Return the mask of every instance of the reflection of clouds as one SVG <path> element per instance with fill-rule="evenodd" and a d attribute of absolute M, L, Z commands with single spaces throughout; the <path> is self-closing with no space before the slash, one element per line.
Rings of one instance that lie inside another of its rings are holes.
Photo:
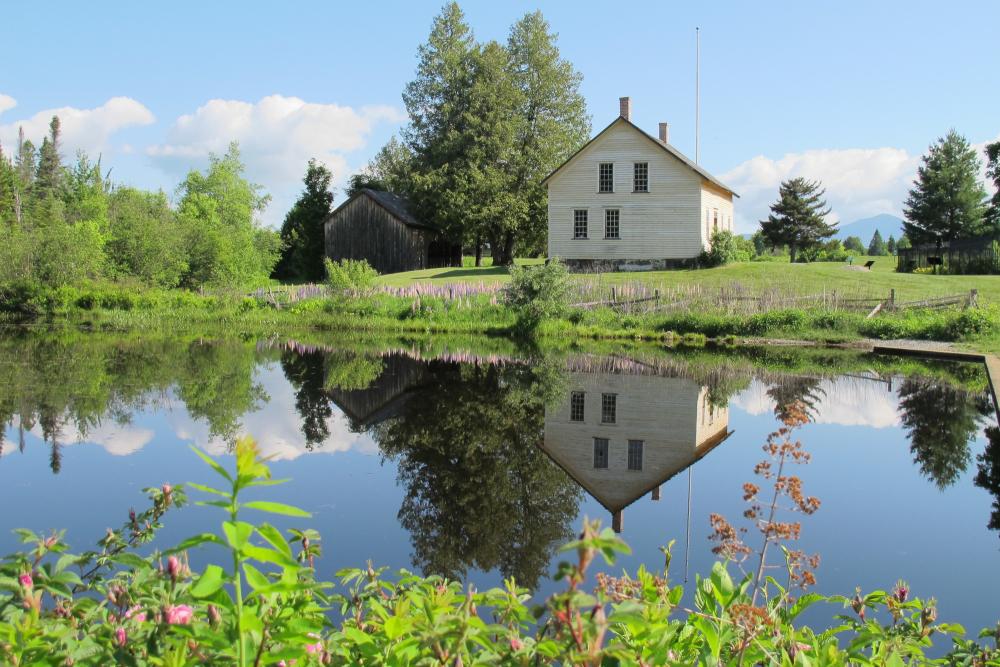
<path fill-rule="evenodd" d="M 271 399 L 258 410 L 242 416 L 239 433 L 253 436 L 259 444 L 262 454 L 278 460 L 292 460 L 309 453 L 334 453 L 354 450 L 366 454 L 375 454 L 379 450 L 370 435 L 350 432 L 347 418 L 333 405 L 333 415 L 326 420 L 330 436 L 310 452 L 301 429 L 301 418 L 295 408 L 295 394 L 278 364 L 269 364 L 258 369 L 257 378 L 264 386 Z M 109 419 L 83 434 L 73 423 L 63 426 L 55 439 L 60 445 L 91 444 L 99 445 L 112 455 L 123 456 L 135 453 L 161 435 L 152 429 L 118 424 Z M 155 414 L 163 415 L 167 428 L 173 437 L 196 445 L 215 455 L 227 454 L 230 450 L 226 439 L 210 436 L 207 421 L 193 419 L 183 407 L 183 403 L 172 398 L 160 405 Z M 0 457 L 17 451 L 17 430 L 19 422 L 15 416 L 5 438 L 0 438 Z M 37 424 L 26 433 L 39 440 L 43 439 L 42 429 Z M 0 436 L 5 435 L 0 424 Z"/>
<path fill-rule="evenodd" d="M 882 428 L 899 426 L 901 422 L 897 395 L 883 382 L 850 377 L 843 377 L 832 380 L 823 380 L 819 385 L 817 409 L 815 423 Z M 751 415 L 759 415 L 773 412 L 776 403 L 767 394 L 768 385 L 755 380 L 750 387 L 733 398 L 730 404 Z"/>
<path fill-rule="evenodd" d="M 109 420 L 89 429 L 84 433 L 73 424 L 63 425 L 54 438 L 61 445 L 94 444 L 103 448 L 109 453 L 116 456 L 125 456 L 135 453 L 153 440 L 155 433 L 150 429 L 118 424 Z M 25 431 L 42 441 L 43 437 L 42 428 L 37 424 L 32 428 Z M 7 454 L 16 449 L 7 438 L 4 444 L 2 454 Z M 11 430 L 16 433 L 19 423 L 16 416 L 11 424 Z"/>
<path fill-rule="evenodd" d="M 326 422 L 330 436 L 322 443 L 309 450 L 301 428 L 302 421 L 296 409 L 294 392 L 278 365 L 269 365 L 258 369 L 257 378 L 263 385 L 271 399 L 260 410 L 241 416 L 239 434 L 251 435 L 258 443 L 262 454 L 278 460 L 293 460 L 304 454 L 344 452 L 354 450 L 367 454 L 377 453 L 378 447 L 369 435 L 350 432 L 347 418 L 333 405 L 333 414 Z M 193 420 L 185 411 L 169 413 L 168 419 L 175 434 L 179 439 L 191 442 L 214 455 L 227 454 L 230 450 L 228 442 L 224 438 L 210 437 L 208 423 Z"/>

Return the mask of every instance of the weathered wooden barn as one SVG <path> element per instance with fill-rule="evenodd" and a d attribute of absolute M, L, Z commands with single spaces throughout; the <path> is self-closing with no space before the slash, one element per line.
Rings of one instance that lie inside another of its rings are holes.
<path fill-rule="evenodd" d="M 445 266 L 461 266 L 461 247 L 445 242 L 437 228 L 416 218 L 405 200 L 389 192 L 362 189 L 331 213 L 324 225 L 326 256 L 335 261 L 344 259 L 365 260 L 380 273 L 385 274 Z"/>

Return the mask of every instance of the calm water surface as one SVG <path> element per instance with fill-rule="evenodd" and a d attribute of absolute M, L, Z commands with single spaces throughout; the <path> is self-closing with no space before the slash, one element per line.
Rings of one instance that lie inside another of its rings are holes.
<path fill-rule="evenodd" d="M 211 474 L 189 449 L 192 444 L 226 460 L 234 436 L 251 433 L 274 460 L 274 473 L 294 481 L 267 491 L 267 497 L 304 507 L 323 536 L 325 573 L 366 562 L 470 578 L 483 588 L 511 575 L 544 593 L 551 591 L 556 550 L 588 516 L 617 527 L 635 551 L 618 565 L 662 567 L 661 545 L 676 539 L 673 578 L 708 571 L 714 559 L 708 517 L 714 512 L 741 526 L 743 482 L 752 481 L 767 435 L 779 426 L 776 414 L 797 399 L 807 403 L 812 421 L 799 431 L 812 462 L 797 469 L 806 493 L 823 501 L 818 513 L 802 518 L 801 550 L 821 554 L 817 590 L 830 593 L 889 587 L 903 577 L 917 595 L 938 597 L 941 617 L 976 629 L 997 622 L 1000 596 L 1000 445 L 982 371 L 977 366 L 890 361 L 875 357 L 787 358 L 754 360 L 741 354 L 677 353 L 648 349 L 605 356 L 580 350 L 551 356 L 482 352 L 463 346 L 399 344 L 359 353 L 283 341 L 121 340 L 100 336 L 65 339 L 32 336 L 0 340 L 0 505 L 0 551 L 16 549 L 12 528 L 66 529 L 72 546 L 81 551 L 143 502 L 142 487 L 189 481 L 211 482 Z M 158 545 L 217 527 L 220 517 L 207 508 L 190 507 L 169 515 Z M 197 565 L 208 551 L 192 554 Z"/>

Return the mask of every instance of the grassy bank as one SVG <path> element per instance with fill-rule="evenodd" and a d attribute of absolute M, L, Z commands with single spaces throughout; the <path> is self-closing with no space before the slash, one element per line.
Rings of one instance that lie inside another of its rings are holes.
<path fill-rule="evenodd" d="M 225 294 L 204 295 L 178 291 L 137 290 L 128 286 L 98 285 L 77 288 L 0 290 L 0 317 L 5 323 L 81 327 L 104 330 L 156 330 L 166 326 L 175 331 L 203 331 L 218 330 L 255 336 L 311 330 L 392 333 L 429 333 L 515 335 L 517 317 L 497 293 L 429 293 L 405 295 L 381 293 L 355 298 L 316 296 L 276 307 L 268 297 Z M 819 308 L 778 308 L 765 312 L 734 312 L 723 309 L 691 308 L 673 312 L 658 311 L 623 313 L 611 308 L 571 309 L 566 317 L 543 320 L 532 335 L 542 339 L 634 339 L 672 341 L 683 335 L 694 343 L 701 338 L 774 338 L 843 343 L 864 338 L 888 340 L 902 338 L 957 342 L 986 351 L 1000 351 L 1000 306 L 990 305 L 972 309 L 912 310 L 866 318 L 863 313 Z"/>

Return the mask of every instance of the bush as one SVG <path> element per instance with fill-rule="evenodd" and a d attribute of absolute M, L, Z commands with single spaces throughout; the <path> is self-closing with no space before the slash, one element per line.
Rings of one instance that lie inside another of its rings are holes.
<path fill-rule="evenodd" d="M 523 330 L 533 330 L 544 319 L 561 317 L 567 312 L 571 286 L 568 269 L 555 257 L 544 265 L 536 266 L 511 267 L 511 281 L 504 290 L 504 301 L 516 314 L 519 328 Z"/>
<path fill-rule="evenodd" d="M 365 260 L 357 260 L 345 259 L 334 262 L 327 257 L 324 261 L 327 278 L 327 283 L 334 292 L 342 295 L 349 294 L 367 296 L 373 293 L 379 273 Z"/>
<path fill-rule="evenodd" d="M 751 261 L 755 254 L 755 247 L 752 241 L 736 235 L 729 231 L 715 231 L 711 236 L 709 249 L 702 252 L 699 258 L 699 266 L 712 267 L 720 266 L 730 263 Z"/>

